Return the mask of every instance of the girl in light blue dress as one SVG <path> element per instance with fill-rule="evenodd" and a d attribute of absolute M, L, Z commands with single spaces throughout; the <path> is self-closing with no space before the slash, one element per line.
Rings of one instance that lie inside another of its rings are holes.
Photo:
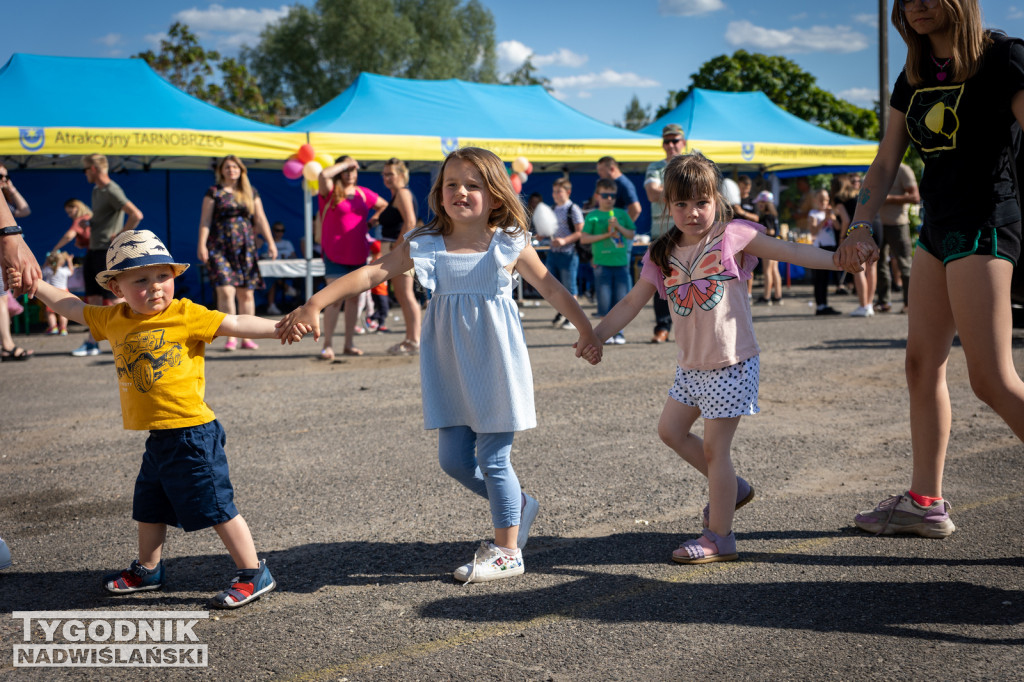
<path fill-rule="evenodd" d="M 331 283 L 278 323 L 279 338 L 285 338 L 294 329 L 319 337 L 319 313 L 329 304 L 353 297 L 414 267 L 420 283 L 432 293 L 422 328 L 420 359 L 425 429 L 439 429 L 439 460 L 443 470 L 473 492 L 489 500 L 495 533 L 493 542 L 483 542 L 471 561 L 455 570 L 454 577 L 463 583 L 490 581 L 524 573 L 522 551 L 540 504 L 522 491 L 509 459 L 515 432 L 536 426 L 531 368 L 517 306 L 513 296 L 513 272 L 517 272 L 580 331 L 576 354 L 596 365 L 603 348 L 577 301 L 543 265 L 523 228 L 529 221 L 500 158 L 480 148 L 464 148 L 448 155 L 430 193 L 429 204 L 436 217 L 431 223 L 410 233 L 406 241 L 384 257 Z"/>

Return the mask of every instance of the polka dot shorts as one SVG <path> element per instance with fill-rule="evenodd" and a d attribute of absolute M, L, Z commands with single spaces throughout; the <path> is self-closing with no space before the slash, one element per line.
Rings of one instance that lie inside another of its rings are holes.
<path fill-rule="evenodd" d="M 721 419 L 756 414 L 760 411 L 757 402 L 759 386 L 759 356 L 756 355 L 748 359 L 724 368 L 709 370 L 687 370 L 677 367 L 676 380 L 669 392 L 669 396 L 680 403 L 699 408 L 704 419 Z"/>

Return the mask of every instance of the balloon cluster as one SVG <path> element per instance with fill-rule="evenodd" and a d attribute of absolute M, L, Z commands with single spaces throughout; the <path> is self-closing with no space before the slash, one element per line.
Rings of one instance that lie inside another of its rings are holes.
<path fill-rule="evenodd" d="M 334 164 L 334 158 L 324 153 L 317 153 L 309 143 L 301 145 L 296 154 L 291 155 L 284 164 L 282 169 L 284 176 L 290 180 L 297 180 L 302 177 L 311 191 L 317 191 L 319 175 L 323 169 Z"/>
<path fill-rule="evenodd" d="M 533 167 L 526 157 L 520 156 L 511 162 L 511 167 L 509 170 L 510 179 L 513 189 L 517 194 L 521 192 L 523 183 L 527 181 L 528 175 L 532 173 Z"/>

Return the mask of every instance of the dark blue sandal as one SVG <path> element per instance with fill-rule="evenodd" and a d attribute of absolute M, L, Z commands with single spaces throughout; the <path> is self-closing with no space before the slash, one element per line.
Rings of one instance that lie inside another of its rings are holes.
<path fill-rule="evenodd" d="M 210 605 L 216 608 L 233 609 L 243 606 L 276 588 L 276 582 L 267 568 L 265 560 L 262 560 L 258 569 L 241 569 L 233 580 L 230 587 L 214 596 L 211 600 Z"/>

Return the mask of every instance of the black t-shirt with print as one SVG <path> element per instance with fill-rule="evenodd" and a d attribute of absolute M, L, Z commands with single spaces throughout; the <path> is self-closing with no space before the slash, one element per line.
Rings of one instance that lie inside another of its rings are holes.
<path fill-rule="evenodd" d="M 929 59 L 925 82 L 915 88 L 909 85 L 905 72 L 901 72 L 889 101 L 893 108 L 905 114 L 907 132 L 926 164 L 920 186 L 925 222 L 937 226 L 962 226 L 965 222 L 977 227 L 996 227 L 1019 221 L 1021 217 L 1014 185 L 1015 150 L 1020 133 L 1011 109 L 1011 98 L 1024 87 L 1024 41 L 992 32 L 993 43 L 986 47 L 979 72 L 962 83 L 943 82 L 935 77 L 936 70 Z"/>

